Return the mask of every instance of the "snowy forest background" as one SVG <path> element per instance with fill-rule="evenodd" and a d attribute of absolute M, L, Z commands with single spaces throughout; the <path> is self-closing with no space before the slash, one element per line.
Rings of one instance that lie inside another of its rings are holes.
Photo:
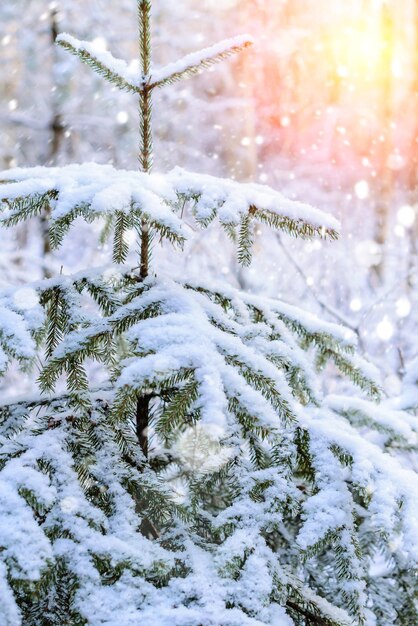
<path fill-rule="evenodd" d="M 163 0 L 156 7 L 154 58 L 157 64 L 238 32 L 250 30 L 257 41 L 253 52 L 159 95 L 154 107 L 156 135 L 156 169 L 165 171 L 177 165 L 206 173 L 270 184 L 290 197 L 303 200 L 337 216 L 343 226 L 338 243 L 292 241 L 266 231 L 255 251 L 255 260 L 249 269 L 238 268 L 231 251 L 229 263 L 224 260 L 225 241 L 198 233 L 192 245 L 204 252 L 204 272 L 252 291 L 285 298 L 333 321 L 342 321 L 357 333 L 362 352 L 380 369 L 385 391 L 405 406 L 414 405 L 414 361 L 418 353 L 416 340 L 417 221 L 415 217 L 417 196 L 417 3 L 413 0 L 390 2 L 356 0 L 346 3 L 270 0 L 251 2 L 171 2 Z M 80 39 L 90 39 L 94 32 L 108 33 L 101 45 L 113 48 L 120 56 L 135 57 L 136 34 L 135 9 L 129 0 L 118 2 L 64 0 L 55 2 L 13 0 L 1 3 L 0 167 L 62 164 L 92 160 L 132 169 L 137 165 L 136 101 L 102 82 L 52 43 L 57 31 L 72 30 Z M 54 269 L 54 256 L 44 256 L 42 234 L 25 224 L 3 243 L 0 255 L 3 284 Z M 66 245 L 66 261 L 73 270 L 87 262 L 83 255 L 92 254 L 83 243 L 88 234 L 82 225 Z M 189 271 L 201 272 L 203 267 L 173 256 L 170 250 L 165 260 L 181 275 L 185 261 Z M 97 263 L 102 252 L 98 246 L 91 262 Z"/>

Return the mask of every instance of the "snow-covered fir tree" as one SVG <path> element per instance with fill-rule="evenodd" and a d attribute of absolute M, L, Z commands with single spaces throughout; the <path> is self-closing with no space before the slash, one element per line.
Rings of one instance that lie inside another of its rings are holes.
<path fill-rule="evenodd" d="M 80 220 L 103 222 L 103 239 L 112 237 L 113 257 L 105 267 L 88 268 L 74 275 L 62 274 L 0 293 L 0 366 L 3 373 L 16 360 L 26 375 L 38 376 L 39 395 L 3 403 L 0 409 L 0 626 L 106 625 L 185 626 L 286 626 L 409 625 L 417 623 L 416 570 L 418 555 L 418 491 L 416 475 L 404 467 L 397 453 L 416 444 L 416 425 L 409 415 L 375 404 L 380 392 L 368 365 L 357 357 L 350 333 L 285 303 L 249 294 L 205 280 L 178 280 L 154 271 L 150 250 L 157 256 L 160 245 L 181 246 L 196 230 L 217 223 L 236 243 L 239 262 L 249 264 L 255 230 L 260 223 L 299 237 L 337 237 L 336 220 L 305 204 L 289 200 L 268 187 L 175 170 L 166 174 L 152 173 L 152 92 L 198 72 L 251 45 L 248 36 L 226 41 L 158 69 L 151 63 L 151 1 L 138 0 L 140 70 L 85 41 L 63 34 L 57 42 L 118 87 L 139 98 L 141 171 L 126 171 L 94 163 L 47 168 L 13 169 L 0 173 L 3 228 L 47 214 L 51 246 L 59 248 L 68 231 Z M 323 396 L 322 377 L 332 368 L 339 371 L 344 395 Z M 131 241 L 138 243 L 137 263 L 127 264 Z"/>

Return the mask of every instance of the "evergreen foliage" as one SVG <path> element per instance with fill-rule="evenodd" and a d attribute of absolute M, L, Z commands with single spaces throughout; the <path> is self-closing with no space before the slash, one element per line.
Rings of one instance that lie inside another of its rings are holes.
<path fill-rule="evenodd" d="M 1 173 L 2 225 L 7 227 L 47 212 L 52 246 L 59 247 L 76 218 L 105 220 L 105 237 L 113 233 L 113 264 L 70 276 L 59 276 L 0 294 L 0 369 L 4 372 L 13 358 L 26 368 L 41 354 L 40 395 L 0 407 L 0 626 L 121 625 L 233 626 L 270 624 L 277 626 L 411 625 L 418 621 L 415 568 L 418 557 L 417 477 L 403 467 L 398 453 L 416 445 L 416 424 L 400 410 L 394 415 L 375 403 L 380 391 L 369 366 L 355 355 L 355 347 L 347 330 L 315 318 L 290 305 L 204 282 L 178 281 L 150 272 L 150 247 L 154 234 L 180 246 L 189 234 L 185 214 L 204 229 L 216 218 L 236 242 L 239 262 L 249 264 L 255 222 L 301 237 L 337 237 L 336 221 L 306 205 L 288 200 L 272 189 L 175 170 L 165 175 L 152 174 L 151 92 L 217 62 L 248 46 L 247 37 L 229 41 L 156 71 L 151 70 L 150 1 L 138 0 L 142 74 L 136 83 L 127 64 L 65 34 L 58 41 L 114 85 L 138 94 L 141 114 L 141 172 L 127 172 L 93 164 L 12 170 Z M 323 396 L 324 368 L 328 368 L 351 394 L 371 397 Z M 135 230 L 141 247 L 139 268 L 125 265 L 129 255 L 126 233 Z M 92 382 L 91 361 L 100 363 L 101 373 Z"/>

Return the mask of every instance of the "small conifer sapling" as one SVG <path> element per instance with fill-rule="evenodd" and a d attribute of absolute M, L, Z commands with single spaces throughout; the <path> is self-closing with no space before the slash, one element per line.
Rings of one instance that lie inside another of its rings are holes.
<path fill-rule="evenodd" d="M 4 374 L 13 360 L 28 370 L 40 356 L 39 395 L 0 406 L 0 626 L 108 625 L 185 626 L 286 626 L 411 625 L 418 620 L 413 571 L 418 557 L 417 475 L 403 467 L 391 449 L 410 446 L 417 432 L 402 411 L 393 415 L 373 402 L 380 392 L 366 363 L 359 359 L 348 331 L 279 301 L 244 293 L 225 285 L 154 274 L 149 251 L 163 240 L 180 247 L 190 235 L 183 216 L 204 228 L 216 221 L 236 245 L 239 262 L 249 265 L 255 227 L 262 224 L 298 237 L 337 237 L 338 222 L 308 205 L 290 200 L 271 188 L 187 172 L 179 168 L 165 174 L 152 173 L 152 92 L 195 74 L 251 45 L 247 36 L 225 41 L 158 69 L 151 64 L 151 0 L 138 0 L 140 71 L 89 43 L 62 33 L 57 42 L 114 85 L 140 99 L 140 171 L 119 171 L 108 165 L 91 164 L 13 169 L 0 173 L 1 225 L 6 228 L 37 216 L 48 216 L 50 244 L 57 250 L 77 219 L 102 220 L 104 238 L 113 237 L 110 265 L 47 278 L 35 284 L 0 292 L 0 368 Z M 330 363 L 353 395 L 323 397 L 320 378 Z M 136 231 L 140 258 L 131 264 L 128 234 Z M 91 361 L 101 363 L 101 377 L 92 379 Z M 378 576 L 372 571 L 377 557 L 385 564 Z"/>

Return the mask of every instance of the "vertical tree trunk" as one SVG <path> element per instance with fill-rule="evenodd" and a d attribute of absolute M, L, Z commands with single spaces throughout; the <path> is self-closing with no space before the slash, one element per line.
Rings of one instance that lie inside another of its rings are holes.
<path fill-rule="evenodd" d="M 139 36 L 139 42 L 142 77 L 142 89 L 139 102 L 140 116 L 140 149 L 139 158 L 141 170 L 146 173 L 151 173 L 153 158 L 152 113 L 152 93 L 148 86 L 148 79 L 151 67 L 151 0 L 138 0 Z M 142 396 L 137 398 L 136 419 L 136 431 L 143 454 L 148 458 L 148 438 L 150 403 L 150 396 Z M 144 280 L 148 276 L 151 239 L 149 224 L 144 219 L 139 226 L 140 234 L 140 280 Z"/>
<path fill-rule="evenodd" d="M 49 127 L 50 131 L 50 146 L 49 161 L 51 165 L 55 165 L 63 142 L 65 128 L 63 123 L 56 91 L 52 91 L 52 101 L 51 105 L 52 115 Z M 57 62 L 56 39 L 59 33 L 58 28 L 58 23 L 57 10 L 53 8 L 50 14 L 50 28 L 51 42 L 53 57 L 53 71 Z"/>
<path fill-rule="evenodd" d="M 57 100 L 56 94 L 53 90 L 51 104 L 51 117 L 48 130 L 49 134 L 50 148 L 48 156 L 48 165 L 56 165 L 63 141 L 65 129 L 59 108 L 59 104 Z M 51 274 L 47 266 L 47 261 L 48 257 L 51 252 L 48 223 L 49 219 L 49 210 L 45 210 L 45 214 L 41 218 L 41 230 L 43 246 L 43 263 L 44 261 L 43 273 L 45 278 L 49 278 Z M 56 63 L 55 42 L 58 35 L 57 10 L 53 8 L 50 14 L 50 37 L 53 54 L 53 66 Z"/>

